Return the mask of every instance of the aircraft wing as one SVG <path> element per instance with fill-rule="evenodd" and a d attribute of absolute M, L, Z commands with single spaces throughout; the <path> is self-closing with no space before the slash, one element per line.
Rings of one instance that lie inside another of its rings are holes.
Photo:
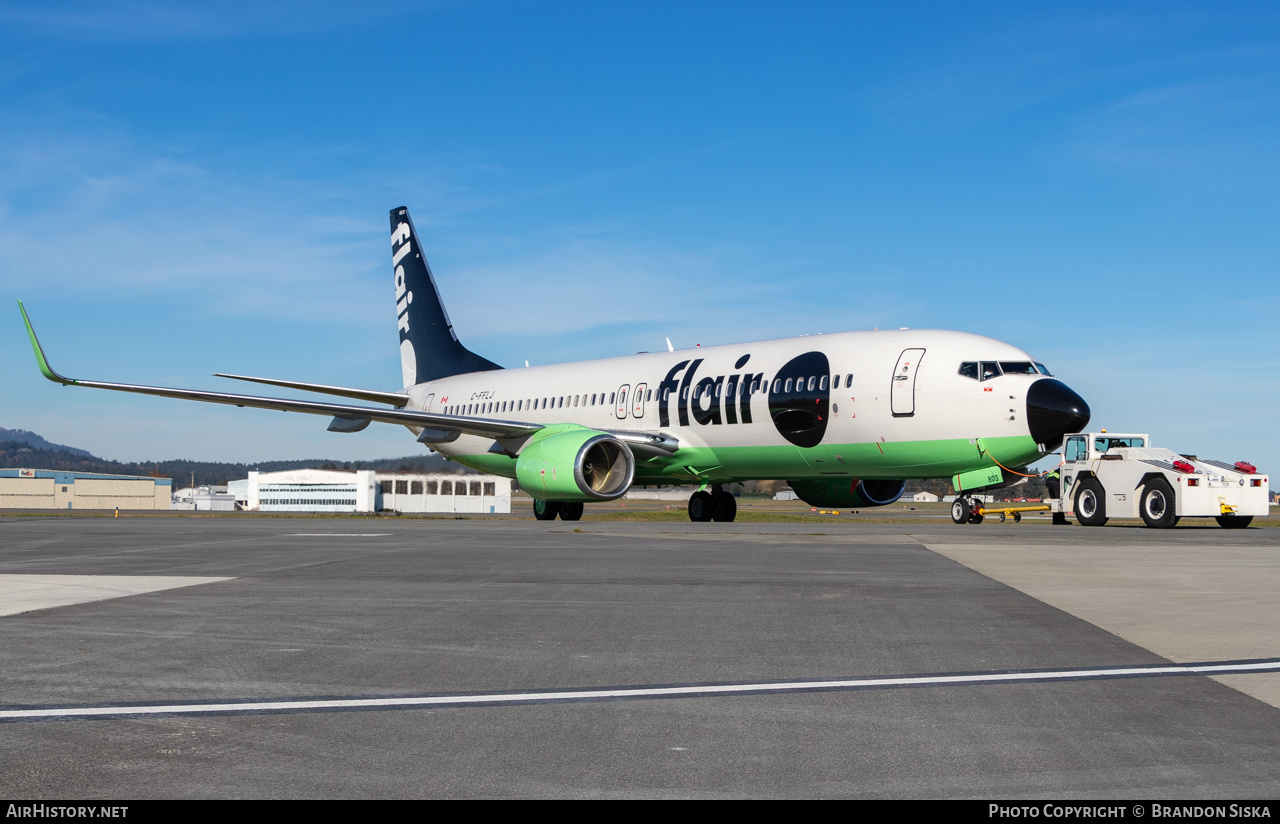
<path fill-rule="evenodd" d="M 60 384 L 96 388 L 247 407 L 332 416 L 352 422 L 369 421 L 417 426 L 497 438 L 510 438 L 530 435 L 543 428 L 542 424 L 453 416 L 403 409 L 385 409 L 345 404 L 255 396 L 199 390 L 169 388 L 67 378 L 51 368 L 20 300 L 19 304 L 40 370 L 47 379 Z"/>
<path fill-rule="evenodd" d="M 402 392 L 388 392 L 348 388 L 286 380 L 255 377 L 218 373 L 214 373 L 214 376 L 249 382 L 253 382 L 317 393 L 336 395 L 355 399 L 387 404 L 401 408 L 407 405 L 409 398 L 407 394 Z"/>
<path fill-rule="evenodd" d="M 527 437 L 544 428 L 545 424 L 440 414 L 400 408 L 386 409 L 345 404 L 254 396 L 198 390 L 159 387 L 68 378 L 51 369 L 22 303 L 18 302 L 40 370 L 47 379 L 60 384 L 95 388 L 230 405 L 310 414 L 334 416 L 330 430 L 348 432 L 358 431 L 371 422 L 377 422 L 425 427 L 440 441 L 450 440 L 457 433 L 490 437 L 516 448 Z M 670 455 L 678 449 L 678 440 L 664 434 L 628 431 L 610 433 L 634 447 Z M 302 389 L 317 386 L 292 382 L 259 380 Z M 406 396 L 396 394 L 388 403 L 397 403 Z M 379 393 L 369 392 L 364 397 L 375 400 Z"/>

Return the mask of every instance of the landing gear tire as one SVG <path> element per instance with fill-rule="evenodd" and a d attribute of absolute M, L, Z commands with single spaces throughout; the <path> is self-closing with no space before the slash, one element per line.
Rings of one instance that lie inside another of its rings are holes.
<path fill-rule="evenodd" d="M 978 513 L 977 509 L 975 509 L 973 514 L 970 516 L 969 523 L 974 524 L 981 524 L 986 516 Z"/>
<path fill-rule="evenodd" d="M 1085 478 L 1078 481 L 1074 502 L 1074 511 L 1079 524 L 1086 526 L 1103 526 L 1107 521 L 1104 492 L 1100 483 L 1095 478 Z"/>
<path fill-rule="evenodd" d="M 958 524 L 964 524 L 969 522 L 972 512 L 968 500 L 962 497 L 958 497 L 952 502 L 951 515 L 954 523 Z"/>
<path fill-rule="evenodd" d="M 1249 526 L 1253 520 L 1253 516 L 1223 515 L 1225 516 L 1215 516 L 1215 519 L 1221 527 L 1229 529 L 1236 529 L 1245 528 Z"/>
<path fill-rule="evenodd" d="M 580 502 L 574 503 L 561 503 L 559 506 L 559 516 L 562 521 L 579 521 L 583 515 L 584 509 L 584 504 Z"/>
<path fill-rule="evenodd" d="M 714 509 L 712 520 L 719 522 L 731 522 L 735 520 L 737 508 L 736 500 L 730 492 L 726 491 L 720 491 L 714 494 Z"/>
<path fill-rule="evenodd" d="M 690 497 L 688 505 L 688 512 L 690 520 L 696 522 L 707 522 L 712 520 L 715 510 L 715 502 L 711 494 L 705 491 L 697 491 Z"/>
<path fill-rule="evenodd" d="M 1168 528 L 1174 526 L 1179 519 L 1176 515 L 1174 491 L 1164 478 L 1155 478 L 1143 487 L 1140 502 L 1140 514 L 1146 526 L 1153 528 Z"/>
<path fill-rule="evenodd" d="M 560 503 L 538 500 L 534 499 L 533 508 L 536 520 L 554 520 L 560 512 Z"/>

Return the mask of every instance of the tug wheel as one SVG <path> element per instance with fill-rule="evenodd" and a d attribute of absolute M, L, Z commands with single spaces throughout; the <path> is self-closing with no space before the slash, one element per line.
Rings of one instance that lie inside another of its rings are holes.
<path fill-rule="evenodd" d="M 1100 483 L 1095 478 L 1083 478 L 1078 482 L 1075 495 L 1074 512 L 1079 523 L 1086 526 L 1100 526 L 1105 524 L 1108 519 L 1106 513 L 1104 491 Z"/>
<path fill-rule="evenodd" d="M 1176 513 L 1174 492 L 1166 480 L 1162 478 L 1156 478 L 1144 486 L 1140 502 L 1140 515 L 1147 526 L 1153 528 L 1166 528 L 1174 526 L 1178 520 Z"/>

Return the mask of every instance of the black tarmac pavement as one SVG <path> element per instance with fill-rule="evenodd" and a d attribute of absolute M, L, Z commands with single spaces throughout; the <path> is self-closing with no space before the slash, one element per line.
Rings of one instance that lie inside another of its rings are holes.
<path fill-rule="evenodd" d="M 5 708 L 486 692 L 1157 665 L 1168 659 L 927 549 L 929 543 L 984 540 L 982 533 L 946 524 L 697 524 L 375 519 L 174 518 L 0 518 L 0 575 L 225 576 L 228 580 L 0 617 L 0 702 Z M 11 722 L 1 724 L 0 796 L 16 798 L 363 797 L 919 797 L 1259 798 L 1280 792 L 1280 710 L 1208 678 L 1192 676 L 489 706 Z M 1071 540 L 1142 542 L 1149 531 L 1074 529 Z M 1280 529 L 1215 534 L 1215 540 L 1280 542 Z M 1023 526 L 1018 541 L 1056 540 L 1054 528 Z"/>

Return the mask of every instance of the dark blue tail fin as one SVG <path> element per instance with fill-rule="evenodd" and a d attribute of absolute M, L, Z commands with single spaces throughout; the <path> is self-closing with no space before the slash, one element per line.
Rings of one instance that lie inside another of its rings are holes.
<path fill-rule="evenodd" d="M 466 349 L 459 341 L 440 297 L 437 286 L 406 208 L 402 207 L 390 211 L 390 221 L 402 371 L 405 387 L 448 376 L 472 372 L 495 370 L 502 367 Z"/>

